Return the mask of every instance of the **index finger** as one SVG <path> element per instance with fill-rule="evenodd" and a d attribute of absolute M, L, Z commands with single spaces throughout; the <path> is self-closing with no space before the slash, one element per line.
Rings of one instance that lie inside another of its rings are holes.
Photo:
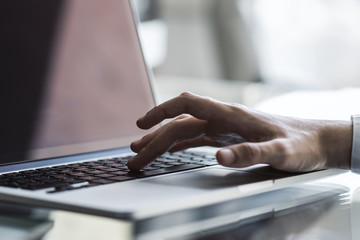
<path fill-rule="evenodd" d="M 221 118 L 225 115 L 226 108 L 223 107 L 227 105 L 226 104 L 207 97 L 203 97 L 187 92 L 185 92 L 178 96 L 153 108 L 144 116 L 137 120 L 137 126 L 143 129 L 148 129 L 154 126 L 159 123 L 165 119 L 169 118 L 173 118 L 179 115 L 184 114 L 189 114 L 199 119 L 206 120 L 214 120 L 217 118 Z"/>

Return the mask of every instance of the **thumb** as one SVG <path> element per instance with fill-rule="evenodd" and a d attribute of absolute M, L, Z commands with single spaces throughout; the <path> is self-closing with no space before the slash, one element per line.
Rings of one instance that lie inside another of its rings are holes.
<path fill-rule="evenodd" d="M 278 161 L 284 159 L 285 154 L 284 153 L 285 148 L 280 142 L 276 140 L 272 140 L 272 141 L 256 143 L 248 142 L 230 146 L 219 150 L 216 155 L 218 161 L 221 165 L 229 167 L 234 167 L 238 168 L 243 167 L 247 167 L 255 164 L 262 163 L 270 164 L 275 158 L 277 162 Z"/>

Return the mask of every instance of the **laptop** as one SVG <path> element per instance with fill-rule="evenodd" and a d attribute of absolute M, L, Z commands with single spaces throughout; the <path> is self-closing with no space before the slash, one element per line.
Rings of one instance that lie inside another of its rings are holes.
<path fill-rule="evenodd" d="M 146 66 L 138 36 L 132 3 L 128 0 L 79 0 L 75 1 L 57 0 L 30 0 L 18 1 L 8 0 L 0 2 L 1 32 L 1 101 L 0 187 L 0 200 L 27 205 L 92 214 L 120 219 L 145 219 L 180 210 L 202 207 L 273 190 L 342 172 L 338 170 L 327 170 L 301 174 L 281 172 L 263 164 L 241 169 L 232 169 L 218 166 L 212 149 L 195 149 L 173 154 L 166 153 L 140 172 L 132 172 L 127 169 L 126 162 L 133 154 L 129 147 L 130 142 L 143 136 L 146 132 L 137 128 L 135 124 L 137 118 L 157 104 L 151 81 L 151 73 Z"/>

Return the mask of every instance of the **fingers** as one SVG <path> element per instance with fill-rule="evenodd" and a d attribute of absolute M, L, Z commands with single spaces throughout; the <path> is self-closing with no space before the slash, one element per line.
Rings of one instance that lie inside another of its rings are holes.
<path fill-rule="evenodd" d="M 146 135 L 139 140 L 132 142 L 130 146 L 131 150 L 135 152 L 136 153 L 140 152 L 142 148 L 143 148 L 150 142 L 162 131 L 164 127 L 168 127 L 165 125 L 163 127 L 159 128 L 153 132 Z M 192 118 L 190 117 L 185 115 L 181 115 L 174 121 L 177 121 L 182 120 L 188 118 Z"/>
<path fill-rule="evenodd" d="M 279 139 L 274 140 L 265 142 L 253 143 L 248 142 L 235 145 L 225 148 L 219 150 L 216 155 L 218 162 L 222 165 L 229 167 L 233 167 L 237 168 L 246 167 L 256 164 L 261 163 L 269 164 L 274 167 L 281 170 L 288 170 L 286 165 L 286 160 L 289 156 L 289 151 L 283 141 Z"/>
<path fill-rule="evenodd" d="M 155 125 L 159 123 L 163 120 L 167 118 L 173 118 L 179 115 L 186 113 L 191 115 L 199 119 L 210 120 L 216 118 L 222 118 L 227 105 L 209 98 L 202 97 L 189 93 L 184 93 L 179 96 L 161 104 L 151 110 L 144 116 L 137 121 L 137 126 L 143 129 L 148 129 Z"/>
<path fill-rule="evenodd" d="M 160 133 L 163 129 L 161 127 L 153 132 L 146 135 L 140 139 L 131 143 L 130 147 L 133 152 L 137 153 L 139 152 Z"/>
<path fill-rule="evenodd" d="M 201 120 L 191 117 L 188 118 L 175 120 L 163 126 L 158 130 L 154 133 L 149 134 L 142 139 L 133 143 L 131 147 L 139 153 L 129 160 L 127 164 L 130 170 L 139 170 L 144 167 L 152 161 L 157 157 L 164 153 L 178 142 L 187 139 L 195 138 L 203 134 L 207 126 L 207 121 Z"/>

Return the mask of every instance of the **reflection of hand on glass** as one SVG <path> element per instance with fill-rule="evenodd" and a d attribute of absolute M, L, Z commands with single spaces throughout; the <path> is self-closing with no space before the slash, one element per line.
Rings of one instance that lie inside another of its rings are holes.
<path fill-rule="evenodd" d="M 185 93 L 154 108 L 136 122 L 141 129 L 148 129 L 159 123 L 164 119 L 177 117 L 176 119 L 145 136 L 141 139 L 132 143 L 131 149 L 138 154 L 128 161 L 128 167 L 133 170 L 139 170 L 166 151 L 177 151 L 191 147 L 204 146 L 210 146 L 223 147 L 216 154 L 217 159 L 220 164 L 230 167 L 244 167 L 259 163 L 266 163 L 277 169 L 289 171 L 308 171 L 329 168 L 340 168 L 349 169 L 350 164 L 352 137 L 352 121 L 333 121 L 300 119 L 269 114 L 257 111 L 238 104 L 230 104 L 199 96 L 189 93 Z"/>

